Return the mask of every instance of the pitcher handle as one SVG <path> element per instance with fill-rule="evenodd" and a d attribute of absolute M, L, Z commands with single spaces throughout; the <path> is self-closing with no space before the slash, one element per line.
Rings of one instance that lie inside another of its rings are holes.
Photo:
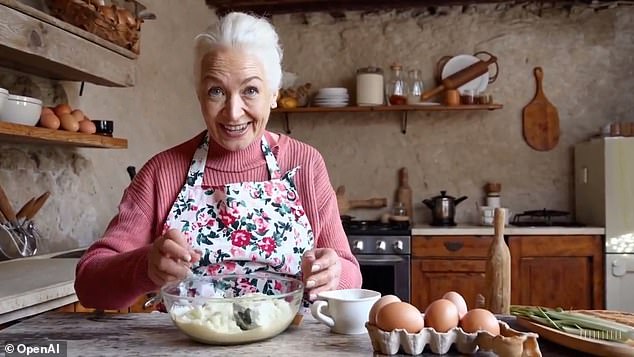
<path fill-rule="evenodd" d="M 328 302 L 324 300 L 317 300 L 312 303 L 311 309 L 311 313 L 314 318 L 332 328 L 334 325 L 334 320 L 324 312 L 324 308 L 327 308 Z"/>
<path fill-rule="evenodd" d="M 453 57 L 451 56 L 442 56 L 438 61 L 436 65 L 436 69 L 435 78 L 437 84 L 440 84 L 442 81 L 442 71 L 447 62 Z"/>
<path fill-rule="evenodd" d="M 495 68 L 496 68 L 495 73 L 493 76 L 489 76 L 488 84 L 495 82 L 496 78 L 497 79 L 499 71 L 499 65 L 498 61 L 496 61 L 494 62 Z M 476 57 L 480 54 L 485 54 L 489 56 L 490 57 L 494 57 L 490 52 L 486 51 L 479 51 L 474 54 L 475 58 Z"/>

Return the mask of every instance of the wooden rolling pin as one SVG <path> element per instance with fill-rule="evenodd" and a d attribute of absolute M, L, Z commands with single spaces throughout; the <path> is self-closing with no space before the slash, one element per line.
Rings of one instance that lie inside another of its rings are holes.
<path fill-rule="evenodd" d="M 505 211 L 500 208 L 496 208 L 494 212 L 494 239 L 489 248 L 485 277 L 485 286 L 486 292 L 485 299 L 486 309 L 495 314 L 510 314 L 511 278 L 511 264 L 510 251 L 504 240 Z"/>
<path fill-rule="evenodd" d="M 379 208 L 387 206 L 387 198 L 375 198 L 360 200 L 348 200 L 345 194 L 345 186 L 339 186 L 336 190 L 337 201 L 340 215 L 344 215 L 348 210 L 356 208 Z"/>
<path fill-rule="evenodd" d="M 489 66 L 497 61 L 497 57 L 492 56 L 486 61 L 481 60 L 453 74 L 442 80 L 440 85 L 431 90 L 424 92 L 421 96 L 421 101 L 425 101 L 439 94 L 445 90 L 455 89 L 487 72 Z"/>

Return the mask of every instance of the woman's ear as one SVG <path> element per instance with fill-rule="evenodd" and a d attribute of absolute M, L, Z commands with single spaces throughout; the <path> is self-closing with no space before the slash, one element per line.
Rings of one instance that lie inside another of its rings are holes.
<path fill-rule="evenodd" d="M 279 94 L 279 90 L 272 95 L 271 108 L 274 109 L 277 107 L 277 99 Z"/>

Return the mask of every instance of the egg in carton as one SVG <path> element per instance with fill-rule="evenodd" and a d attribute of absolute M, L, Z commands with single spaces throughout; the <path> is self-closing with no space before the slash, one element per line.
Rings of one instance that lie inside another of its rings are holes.
<path fill-rule="evenodd" d="M 480 350 L 493 352 L 502 357 L 542 357 L 537 340 L 538 334 L 520 332 L 510 328 L 508 324 L 503 321 L 498 321 L 500 329 L 500 334 L 496 336 L 486 331 L 481 331 L 474 333 L 467 333 L 458 326 L 445 333 L 440 333 L 429 327 L 423 328 L 419 333 L 410 333 L 403 329 L 396 329 L 392 331 L 384 331 L 367 321 L 366 326 L 374 351 L 389 355 L 396 355 L 400 351 L 410 355 L 417 355 L 422 354 L 428 344 L 430 350 L 436 354 L 446 354 L 454 344 L 457 351 L 463 354 L 473 354 Z"/>

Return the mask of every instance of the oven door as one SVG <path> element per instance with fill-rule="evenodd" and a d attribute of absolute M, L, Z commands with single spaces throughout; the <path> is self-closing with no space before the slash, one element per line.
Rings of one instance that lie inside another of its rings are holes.
<path fill-rule="evenodd" d="M 410 302 L 410 255 L 368 255 L 360 254 L 355 256 L 359 262 L 363 280 L 362 288 L 377 291 L 384 295 L 396 295 L 403 301 Z"/>

